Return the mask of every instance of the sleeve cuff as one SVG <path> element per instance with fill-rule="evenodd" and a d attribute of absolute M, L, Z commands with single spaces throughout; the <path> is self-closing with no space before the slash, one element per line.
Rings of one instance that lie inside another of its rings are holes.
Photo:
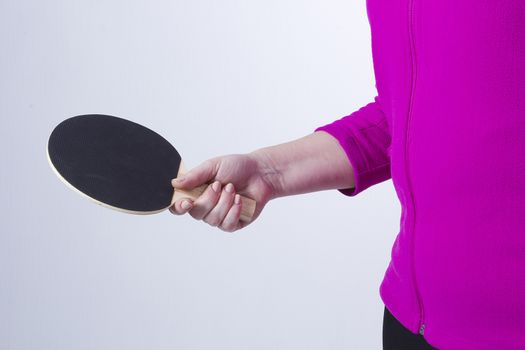
<path fill-rule="evenodd" d="M 384 168 L 389 167 L 389 164 L 385 164 L 377 168 L 372 169 L 368 169 L 367 161 L 363 154 L 355 137 L 349 128 L 343 128 L 339 125 L 332 123 L 317 128 L 313 131 L 325 131 L 337 140 L 345 152 L 353 169 L 354 175 L 354 187 L 342 189 L 338 189 L 338 191 L 347 196 L 353 197 L 381 180 L 385 170 Z"/>

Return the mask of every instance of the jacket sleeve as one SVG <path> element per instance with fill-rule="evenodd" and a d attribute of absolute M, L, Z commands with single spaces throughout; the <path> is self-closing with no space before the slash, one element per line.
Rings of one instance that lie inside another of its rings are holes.
<path fill-rule="evenodd" d="M 337 140 L 345 152 L 354 171 L 355 183 L 355 187 L 337 190 L 348 196 L 354 196 L 371 186 L 384 181 L 390 179 L 390 152 L 391 136 L 389 130 L 388 121 L 380 106 L 377 95 L 373 101 L 350 114 L 342 118 L 325 125 L 318 127 L 313 131 L 323 131 L 328 133 Z"/>

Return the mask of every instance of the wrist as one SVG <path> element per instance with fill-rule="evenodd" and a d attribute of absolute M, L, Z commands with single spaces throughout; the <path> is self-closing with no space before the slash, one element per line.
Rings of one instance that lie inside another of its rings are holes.
<path fill-rule="evenodd" d="M 257 171 L 261 178 L 267 185 L 270 189 L 271 194 L 269 199 L 277 198 L 282 196 L 284 192 L 284 186 L 283 175 L 278 166 L 275 160 L 271 155 L 267 148 L 262 148 L 251 152 L 247 154 L 255 163 L 257 167 Z"/>

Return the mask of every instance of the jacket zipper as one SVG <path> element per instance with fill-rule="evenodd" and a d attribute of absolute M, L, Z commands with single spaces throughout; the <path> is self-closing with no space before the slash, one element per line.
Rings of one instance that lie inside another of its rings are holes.
<path fill-rule="evenodd" d="M 408 0 L 409 4 L 408 13 L 408 32 L 410 44 L 410 52 L 412 68 L 412 78 L 408 113 L 405 134 L 405 169 L 406 179 L 412 211 L 411 229 L 412 231 L 412 252 L 414 252 L 415 246 L 415 204 L 412 191 L 412 187 L 409 175 L 409 159 L 408 155 L 409 131 L 413 108 L 413 104 L 417 74 L 417 65 L 415 49 L 415 44 L 413 30 L 414 4 L 415 0 Z M 413 282 L 420 313 L 420 317 L 418 327 L 419 334 L 423 336 L 425 328 L 424 317 L 424 311 L 416 280 L 415 265 L 415 253 L 412 256 L 412 270 Z"/>

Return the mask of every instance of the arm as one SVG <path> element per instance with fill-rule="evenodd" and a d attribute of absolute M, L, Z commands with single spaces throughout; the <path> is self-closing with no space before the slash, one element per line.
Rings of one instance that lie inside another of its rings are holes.
<path fill-rule="evenodd" d="M 183 214 L 187 212 L 196 219 L 230 232 L 245 227 L 248 223 L 239 221 L 241 206 L 237 199 L 237 193 L 256 200 L 256 206 L 252 221 L 258 217 L 268 201 L 274 198 L 322 190 L 337 189 L 345 195 L 354 196 L 369 187 L 390 177 L 390 161 L 389 157 L 390 135 L 387 121 L 376 99 L 353 113 L 329 124 L 317 128 L 314 133 L 292 141 L 273 146 L 265 147 L 247 154 L 236 154 L 217 157 L 207 160 L 172 182 L 175 189 L 190 189 L 209 183 L 206 189 L 197 199 L 179 198 L 172 206 L 172 214 Z"/>
<path fill-rule="evenodd" d="M 390 178 L 390 158 L 389 153 L 391 138 L 389 127 L 386 117 L 380 106 L 378 98 L 349 115 L 325 125 L 316 128 L 314 133 L 294 141 L 274 146 L 263 148 L 251 153 L 262 160 L 263 169 L 261 170 L 273 185 L 275 192 L 274 198 L 284 196 L 329 189 L 338 189 L 343 195 L 354 196 L 371 186 Z"/>
<path fill-rule="evenodd" d="M 262 148 L 251 153 L 251 156 L 255 157 L 261 165 L 261 174 L 271 183 L 274 190 L 273 198 L 299 194 L 323 190 L 354 187 L 354 178 L 352 165 L 348 161 L 345 151 L 334 137 L 323 131 L 319 131 L 298 139 L 281 144 Z"/>

